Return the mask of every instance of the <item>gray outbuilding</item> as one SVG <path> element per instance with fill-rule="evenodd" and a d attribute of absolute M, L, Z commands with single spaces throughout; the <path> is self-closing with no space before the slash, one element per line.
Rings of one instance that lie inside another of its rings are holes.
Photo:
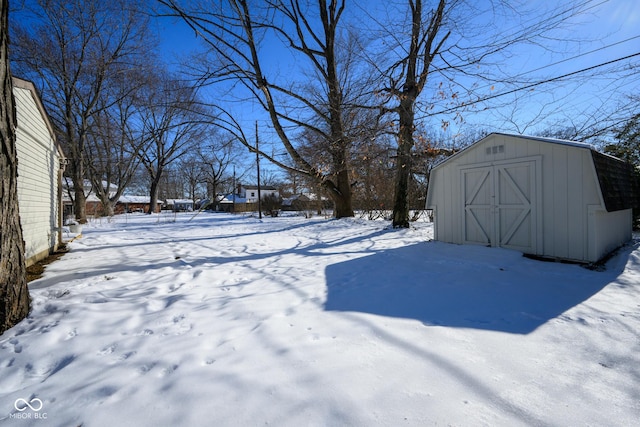
<path fill-rule="evenodd" d="M 426 206 L 434 212 L 434 234 L 435 240 L 458 244 L 476 244 L 514 249 L 529 255 L 582 262 L 596 262 L 631 239 L 635 184 L 631 166 L 616 158 L 599 152 L 589 145 L 563 140 L 497 133 L 492 133 L 434 167 L 431 171 Z"/>

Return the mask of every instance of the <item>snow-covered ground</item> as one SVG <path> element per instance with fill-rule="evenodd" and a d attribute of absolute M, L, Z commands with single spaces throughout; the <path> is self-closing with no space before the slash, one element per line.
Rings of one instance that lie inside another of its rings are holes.
<path fill-rule="evenodd" d="M 197 215 L 122 216 L 85 226 L 83 236 L 70 244 L 71 251 L 47 268 L 44 277 L 30 284 L 34 307 L 29 317 L 0 336 L 0 424 L 12 426 L 449 426 L 632 426 L 640 420 L 640 250 L 636 241 L 610 260 L 605 271 L 592 271 L 576 265 L 535 261 L 508 250 L 431 242 L 432 225 L 420 222 L 405 230 L 393 230 L 381 221 L 308 219 L 300 217 L 257 218 L 205 213 Z"/>

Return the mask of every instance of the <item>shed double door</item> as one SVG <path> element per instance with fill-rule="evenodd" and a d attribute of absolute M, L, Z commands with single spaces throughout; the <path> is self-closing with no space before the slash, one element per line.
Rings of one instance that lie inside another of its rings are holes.
<path fill-rule="evenodd" d="M 539 195 L 540 187 L 537 183 L 537 160 L 530 160 L 521 162 L 498 164 L 461 169 L 462 192 L 464 201 L 463 234 L 464 243 L 484 244 L 490 246 L 497 246 L 521 251 L 525 253 L 537 254 L 537 240 L 539 209 Z"/>

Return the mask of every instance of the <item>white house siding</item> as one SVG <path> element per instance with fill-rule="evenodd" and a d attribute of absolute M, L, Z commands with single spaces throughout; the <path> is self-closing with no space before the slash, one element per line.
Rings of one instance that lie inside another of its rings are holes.
<path fill-rule="evenodd" d="M 630 212 L 607 212 L 601 194 L 589 146 L 570 143 L 552 143 L 540 139 L 501 134 L 493 134 L 455 155 L 432 170 L 426 208 L 434 209 L 435 221 L 435 240 L 458 244 L 475 243 L 509 247 L 511 242 L 502 245 L 499 239 L 487 242 L 481 229 L 475 233 L 466 212 L 471 202 L 465 200 L 464 192 L 474 180 L 486 176 L 486 171 L 513 170 L 512 175 L 522 190 L 510 191 L 514 195 L 508 196 L 509 188 L 508 184 L 490 199 L 490 195 L 478 192 L 476 196 L 477 209 L 472 220 L 480 222 L 486 217 L 491 226 L 500 227 L 501 219 L 484 212 L 500 212 L 497 200 L 502 197 L 509 203 L 509 198 L 516 200 L 516 193 L 526 194 L 530 202 L 531 215 L 511 237 L 518 241 L 510 247 L 531 254 L 578 261 L 595 261 L 608 251 L 621 244 L 631 232 L 631 221 Z M 508 221 L 514 222 L 515 215 Z M 461 182 L 464 177 L 468 182 Z"/>
<path fill-rule="evenodd" d="M 20 215 L 25 245 L 25 256 L 29 265 L 47 256 L 59 243 L 59 233 L 60 215 L 58 178 L 61 158 L 49 126 L 35 97 L 35 91 L 30 83 L 14 79 L 14 94 L 16 102 L 17 120 L 16 143 L 18 162 L 18 194 Z"/>

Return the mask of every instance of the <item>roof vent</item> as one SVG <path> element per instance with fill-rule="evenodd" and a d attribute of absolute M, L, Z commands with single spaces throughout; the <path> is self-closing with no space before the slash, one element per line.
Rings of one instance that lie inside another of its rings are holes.
<path fill-rule="evenodd" d="M 488 147 L 486 149 L 486 154 L 489 155 L 493 154 L 504 153 L 504 145 L 496 145 L 498 146 L 494 146 Z"/>

